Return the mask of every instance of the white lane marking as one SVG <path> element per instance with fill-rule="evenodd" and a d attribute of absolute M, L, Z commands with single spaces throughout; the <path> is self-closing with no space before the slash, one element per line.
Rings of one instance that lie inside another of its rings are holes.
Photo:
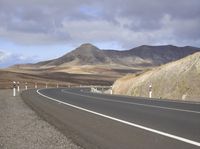
<path fill-rule="evenodd" d="M 145 130 L 151 132 L 164 136 L 177 140 L 193 145 L 198 146 L 200 147 L 200 143 L 195 141 L 191 140 L 181 137 L 177 136 L 167 133 L 157 130 L 150 128 L 140 125 L 126 121 L 113 117 L 106 115 L 90 110 L 77 106 L 61 101 L 58 100 L 51 97 L 45 95 L 39 92 L 41 90 L 37 90 L 37 92 L 39 95 L 56 102 L 72 107 L 80 110 L 94 114 L 111 120 L 115 121 L 131 126 Z"/>
<path fill-rule="evenodd" d="M 80 96 L 90 98 L 94 98 L 99 100 L 106 101 L 121 103 L 136 105 L 140 106 L 149 107 L 163 109 L 167 110 L 171 110 L 185 112 L 200 114 L 200 111 L 187 110 L 175 108 L 164 107 L 162 106 L 150 105 L 137 103 L 124 101 L 114 100 L 110 99 L 106 99 L 98 97 L 95 97 L 86 95 L 82 95 L 77 93 L 69 92 L 63 89 L 63 90 L 60 91 L 66 93 Z"/>

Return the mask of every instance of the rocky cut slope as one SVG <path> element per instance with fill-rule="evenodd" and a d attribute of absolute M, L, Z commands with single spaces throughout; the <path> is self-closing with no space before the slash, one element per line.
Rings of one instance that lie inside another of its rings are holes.
<path fill-rule="evenodd" d="M 136 75 L 128 75 L 119 79 L 114 83 L 113 88 L 113 92 L 116 94 L 120 94 L 136 96 L 148 97 L 149 90 L 149 86 L 151 83 L 152 87 L 152 92 L 153 90 L 152 96 L 155 98 L 165 98 L 174 99 L 191 100 L 195 100 L 200 101 L 200 52 L 199 52 L 187 57 L 175 62 L 170 63 L 154 69 L 138 76 Z"/>

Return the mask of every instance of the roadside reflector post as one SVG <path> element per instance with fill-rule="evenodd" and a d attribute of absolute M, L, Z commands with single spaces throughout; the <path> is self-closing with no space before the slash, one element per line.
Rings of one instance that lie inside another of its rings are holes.
<path fill-rule="evenodd" d="M 111 96 L 113 94 L 113 90 L 111 85 Z"/>
<path fill-rule="evenodd" d="M 92 85 L 91 87 L 91 91 L 93 94 L 94 90 L 94 87 Z"/>
<path fill-rule="evenodd" d="M 20 89 L 20 82 L 18 80 L 17 85 L 17 90 L 19 93 Z"/>
<path fill-rule="evenodd" d="M 28 83 L 26 81 L 25 83 L 25 90 L 29 89 L 28 88 L 28 85 L 27 87 Z"/>
<path fill-rule="evenodd" d="M 13 81 L 13 95 L 15 98 L 16 94 L 16 83 L 17 82 Z"/>
<path fill-rule="evenodd" d="M 35 83 L 35 89 L 37 89 L 37 83 Z"/>
<path fill-rule="evenodd" d="M 59 84 L 57 82 L 57 88 L 59 88 Z"/>
<path fill-rule="evenodd" d="M 152 98 L 152 85 L 150 83 L 149 88 L 149 98 Z"/>
<path fill-rule="evenodd" d="M 46 88 L 48 88 L 48 84 L 46 82 Z"/>

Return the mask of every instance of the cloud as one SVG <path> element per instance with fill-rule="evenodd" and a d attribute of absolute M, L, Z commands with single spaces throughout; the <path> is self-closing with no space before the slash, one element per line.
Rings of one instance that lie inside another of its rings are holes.
<path fill-rule="evenodd" d="M 7 55 L 5 53 L 1 52 L 0 53 L 0 62 L 2 62 L 6 59 Z"/>
<path fill-rule="evenodd" d="M 15 54 L 8 53 L 2 52 L 0 50 L 0 68 L 4 68 L 15 64 L 20 64 L 33 63 L 38 61 L 38 57 L 28 57 L 23 55 Z"/>
<path fill-rule="evenodd" d="M 168 44 L 200 46 L 200 32 L 199 28 L 200 24 L 200 0 L 166 0 L 110 0 L 108 1 L 104 0 L 100 1 L 94 0 L 61 0 L 57 1 L 49 0 L 0 0 L 0 40 L 2 39 L 10 41 L 17 44 L 26 45 L 71 44 L 79 44 L 83 42 L 104 43 L 114 42 L 126 48 L 142 44 L 153 44 L 164 43 Z"/>

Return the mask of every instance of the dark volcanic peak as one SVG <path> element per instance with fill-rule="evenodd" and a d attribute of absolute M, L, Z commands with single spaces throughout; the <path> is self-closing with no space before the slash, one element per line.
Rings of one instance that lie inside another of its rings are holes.
<path fill-rule="evenodd" d="M 68 58 L 72 57 L 75 58 L 73 59 L 78 61 L 78 64 L 82 65 L 89 64 L 97 64 L 104 63 L 106 62 L 106 58 L 105 57 L 104 52 L 95 46 L 91 44 L 87 43 L 88 44 L 84 44 L 77 48 L 73 51 L 68 54 L 65 55 L 67 59 Z"/>
<path fill-rule="evenodd" d="M 88 57 L 88 58 L 92 56 L 92 57 L 94 56 L 95 58 L 95 56 L 100 54 L 98 53 L 102 53 L 102 50 L 101 50 L 95 46 L 91 44 L 87 43 L 85 44 L 83 44 L 74 50 L 64 56 L 69 56 L 67 55 L 73 56 L 79 58 L 84 57 Z"/>
<path fill-rule="evenodd" d="M 85 44 L 83 44 L 74 50 L 55 60 L 48 64 L 46 65 L 50 66 L 52 65 L 56 66 L 69 63 L 73 65 L 90 65 L 101 64 L 106 63 L 106 58 L 102 50 L 99 49 L 95 46 L 91 44 L 87 43 Z"/>
<path fill-rule="evenodd" d="M 86 44 L 83 44 L 74 50 L 74 52 L 88 52 L 99 51 L 100 49 L 93 45 L 89 43 L 84 43 Z"/>

